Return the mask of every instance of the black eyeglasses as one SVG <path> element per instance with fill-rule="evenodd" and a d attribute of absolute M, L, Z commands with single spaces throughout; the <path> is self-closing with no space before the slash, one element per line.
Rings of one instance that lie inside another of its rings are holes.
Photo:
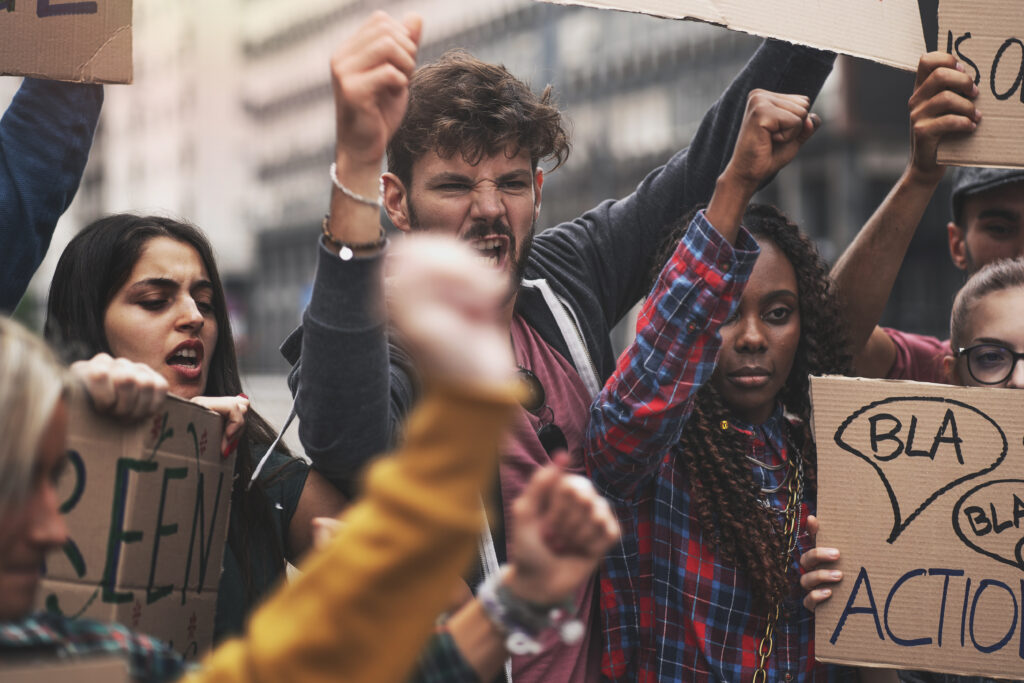
<path fill-rule="evenodd" d="M 1002 345 L 990 343 L 983 343 L 958 349 L 957 355 L 966 356 L 968 371 L 972 378 L 981 384 L 992 385 L 1001 384 L 1010 378 L 1018 361 L 1024 358 L 1024 353 L 1018 353 Z"/>
<path fill-rule="evenodd" d="M 547 405 L 545 389 L 537 376 L 530 370 L 518 365 L 519 377 L 526 387 L 528 394 L 521 402 L 522 407 L 540 420 L 536 433 L 546 453 L 550 456 L 556 451 L 569 449 L 564 432 L 554 422 L 553 410 Z"/>

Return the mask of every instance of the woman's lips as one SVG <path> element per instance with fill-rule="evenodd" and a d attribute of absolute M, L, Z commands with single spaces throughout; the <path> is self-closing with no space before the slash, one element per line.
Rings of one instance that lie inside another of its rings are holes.
<path fill-rule="evenodd" d="M 202 370 L 201 365 L 192 366 L 178 365 L 169 363 L 170 367 L 184 379 L 190 381 L 196 380 L 200 377 Z"/>
<path fill-rule="evenodd" d="M 771 374 L 767 369 L 759 368 L 746 368 L 728 374 L 727 377 L 730 383 L 742 388 L 751 389 L 760 388 L 768 384 L 771 379 Z"/>
<path fill-rule="evenodd" d="M 195 381 L 201 377 L 204 357 L 204 347 L 201 341 L 192 339 L 181 343 L 167 357 L 166 362 L 183 381 Z"/>
<path fill-rule="evenodd" d="M 38 564 L 15 567 L 5 567 L 0 571 L 4 576 L 8 582 L 17 582 L 26 588 L 35 586 L 41 578 L 42 572 L 42 561 Z"/>

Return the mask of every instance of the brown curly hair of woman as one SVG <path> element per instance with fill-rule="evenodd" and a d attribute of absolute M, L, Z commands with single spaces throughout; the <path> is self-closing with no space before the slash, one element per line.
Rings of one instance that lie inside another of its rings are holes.
<path fill-rule="evenodd" d="M 790 590 L 787 577 L 788 551 L 780 514 L 768 513 L 758 503 L 761 495 L 746 458 L 748 436 L 735 430 L 721 430 L 721 421 L 730 419 L 731 412 L 708 382 L 697 393 L 693 410 L 674 453 L 687 470 L 692 500 L 706 537 L 716 540 L 718 554 L 745 575 L 758 604 L 764 609 L 786 596 Z M 801 331 L 792 369 L 778 397 L 787 413 L 798 419 L 791 432 L 792 442 L 802 453 L 804 478 L 804 499 L 813 500 L 816 493 L 816 452 L 809 427 L 810 407 L 808 374 L 849 373 L 850 361 L 843 322 L 826 267 L 813 243 L 774 206 L 750 204 L 742 223 L 759 241 L 771 240 L 790 261 L 797 278 Z M 681 223 L 670 243 L 673 250 L 690 220 Z M 667 262 L 670 252 L 660 262 Z"/>

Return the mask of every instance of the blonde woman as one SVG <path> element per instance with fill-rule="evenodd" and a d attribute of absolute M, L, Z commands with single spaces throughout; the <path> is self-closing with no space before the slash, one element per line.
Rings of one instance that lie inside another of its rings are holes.
<path fill-rule="evenodd" d="M 69 534 L 58 504 L 57 483 L 67 464 L 65 445 L 68 422 L 68 400 L 82 381 L 97 407 L 121 418 L 148 414 L 162 401 L 168 387 L 162 379 L 145 366 L 104 356 L 76 364 L 70 372 L 61 365 L 43 342 L 15 322 L 0 317 L 0 661 L 29 656 L 61 658 L 122 652 L 129 661 L 134 678 L 149 681 L 171 680 L 181 672 L 182 664 L 177 654 L 158 641 L 133 633 L 121 626 L 31 612 L 46 553 L 61 547 Z"/>

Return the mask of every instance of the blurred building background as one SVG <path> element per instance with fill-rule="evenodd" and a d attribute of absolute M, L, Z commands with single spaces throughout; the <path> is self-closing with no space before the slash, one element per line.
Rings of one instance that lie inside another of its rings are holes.
<path fill-rule="evenodd" d="M 287 371 L 276 346 L 296 324 L 309 293 L 319 224 L 327 207 L 335 128 L 328 60 L 334 48 L 375 8 L 397 15 L 415 10 L 426 18 L 421 61 L 432 59 L 451 47 L 464 47 L 485 60 L 500 62 L 539 89 L 552 82 L 573 130 L 573 150 L 567 165 L 546 180 L 541 226 L 572 218 L 606 198 L 627 194 L 645 174 L 686 145 L 704 112 L 756 48 L 760 39 L 703 24 L 520 0 L 481 0 L 469 3 L 452 0 L 304 0 L 299 4 L 268 0 L 178 0 L 173 3 L 135 2 L 135 85 L 107 87 L 102 119 L 87 174 L 21 314 L 37 320 L 56 254 L 76 230 L 101 214 L 126 210 L 165 213 L 190 219 L 210 234 L 228 287 L 240 357 L 248 373 L 276 374 Z M 913 83 L 913 75 L 842 56 L 815 107 L 826 125 L 759 199 L 777 204 L 814 238 L 829 261 L 836 258 L 887 192 L 904 166 L 908 151 L 906 102 Z M 949 213 L 946 184 L 936 196 L 905 262 L 884 321 L 910 330 L 943 335 L 952 297 L 963 278 L 948 262 L 944 227 Z M 622 345 L 631 335 L 629 322 L 616 332 Z"/>

